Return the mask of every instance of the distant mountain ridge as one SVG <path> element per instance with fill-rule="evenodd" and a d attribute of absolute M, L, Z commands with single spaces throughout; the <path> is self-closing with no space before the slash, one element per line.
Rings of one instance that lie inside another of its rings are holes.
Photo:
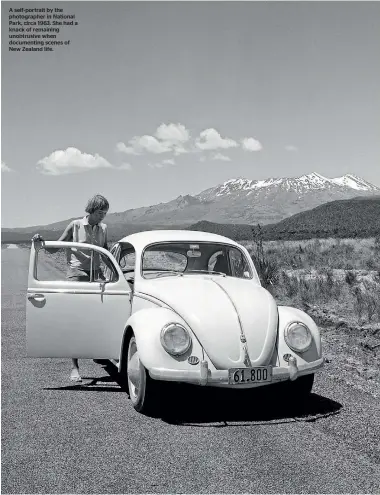
<path fill-rule="evenodd" d="M 206 221 L 218 223 L 243 224 L 266 224 L 275 223 L 298 213 L 331 201 L 349 199 L 356 196 L 369 196 L 380 193 L 380 188 L 352 174 L 330 179 L 315 172 L 295 178 L 270 178 L 263 180 L 257 180 L 242 178 L 230 179 L 221 184 L 203 191 L 196 195 L 181 195 L 171 201 L 109 214 L 107 220 L 108 227 L 117 229 L 120 225 L 153 226 L 174 226 L 178 227 L 191 225 L 199 221 Z M 62 231 L 71 219 L 67 219 L 47 225 L 1 230 L 15 232 L 33 232 L 40 230 Z"/>
<path fill-rule="evenodd" d="M 299 213 L 274 224 L 269 224 L 262 226 L 263 240 L 293 240 L 317 238 L 357 238 L 380 237 L 380 195 L 371 197 L 357 197 L 347 200 L 339 200 L 324 204 L 310 210 Z M 192 225 L 188 229 L 216 233 L 237 240 L 248 240 L 253 239 L 257 226 L 244 224 L 221 224 L 204 221 Z"/>
<path fill-rule="evenodd" d="M 380 195 L 369 197 L 357 197 L 347 200 L 339 200 L 324 204 L 317 207 L 294 215 L 275 224 L 262 225 L 263 240 L 291 240 L 332 237 L 337 238 L 356 238 L 380 237 Z M 165 226 L 161 225 L 114 224 L 109 227 L 109 242 L 114 242 L 127 235 L 145 230 L 168 229 L 181 229 L 196 230 L 220 234 L 238 241 L 245 240 L 250 240 L 254 238 L 257 225 L 247 224 L 224 224 L 202 220 L 190 225 Z M 2 231 L 2 243 L 30 242 L 32 232 L 21 232 Z M 45 239 L 53 240 L 58 238 L 58 232 L 38 229 Z"/>

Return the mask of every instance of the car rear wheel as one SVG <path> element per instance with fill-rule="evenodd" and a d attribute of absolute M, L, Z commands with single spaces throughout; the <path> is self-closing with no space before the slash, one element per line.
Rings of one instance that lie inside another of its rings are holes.
<path fill-rule="evenodd" d="M 127 376 L 128 390 L 133 407 L 139 412 L 144 414 L 151 413 L 157 408 L 158 402 L 158 384 L 150 378 L 148 372 L 141 362 L 139 356 L 135 337 L 132 335 L 129 341 L 127 359 Z"/>

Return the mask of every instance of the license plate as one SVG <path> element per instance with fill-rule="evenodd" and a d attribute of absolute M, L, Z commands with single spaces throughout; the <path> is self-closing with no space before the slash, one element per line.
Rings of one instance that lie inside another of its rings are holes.
<path fill-rule="evenodd" d="M 272 369 L 269 365 L 268 367 L 241 368 L 235 368 L 229 369 L 229 384 L 248 384 L 255 383 L 272 382 Z"/>

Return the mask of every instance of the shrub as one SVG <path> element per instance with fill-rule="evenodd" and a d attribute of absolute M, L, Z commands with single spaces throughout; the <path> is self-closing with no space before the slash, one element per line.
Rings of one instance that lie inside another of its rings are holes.
<path fill-rule="evenodd" d="M 377 301 L 375 296 L 367 293 L 365 296 L 365 307 L 367 315 L 368 322 L 371 322 L 373 318 L 377 312 L 377 308 L 379 301 Z"/>
<path fill-rule="evenodd" d="M 356 283 L 357 281 L 357 277 L 356 273 L 351 270 L 350 270 L 346 272 L 345 276 L 345 280 L 348 285 L 352 285 Z"/>
<path fill-rule="evenodd" d="M 354 294 L 354 308 L 358 323 L 360 324 L 361 322 L 365 304 L 363 294 L 360 288 L 359 287 L 355 287 L 353 292 Z"/>
<path fill-rule="evenodd" d="M 297 278 L 289 276 L 283 270 L 281 279 L 284 290 L 287 297 L 292 298 L 298 293 L 299 289 L 299 283 Z"/>
<path fill-rule="evenodd" d="M 377 264 L 374 259 L 370 258 L 365 261 L 365 265 L 366 269 L 371 270 L 372 270 L 376 269 L 377 265 Z"/>
<path fill-rule="evenodd" d="M 376 254 L 380 254 L 380 235 L 379 235 L 375 237 L 374 244 L 374 250 Z"/>
<path fill-rule="evenodd" d="M 277 263 L 274 261 L 269 259 L 264 251 L 263 244 L 263 239 L 262 230 L 259 224 L 256 229 L 252 228 L 253 240 L 254 246 L 249 253 L 253 260 L 261 282 L 263 286 L 268 289 L 272 286 L 278 281 L 279 275 L 279 269 Z"/>

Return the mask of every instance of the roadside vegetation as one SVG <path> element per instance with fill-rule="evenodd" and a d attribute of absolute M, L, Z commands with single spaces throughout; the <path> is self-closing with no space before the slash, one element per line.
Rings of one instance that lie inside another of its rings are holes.
<path fill-rule="evenodd" d="M 321 331 L 324 356 L 327 360 L 329 375 L 338 380 L 342 380 L 379 398 L 380 382 L 380 237 L 361 239 L 316 239 L 300 241 L 264 241 L 258 227 L 252 240 L 243 242 L 253 259 L 262 283 L 273 295 L 279 305 L 287 305 L 299 308 L 311 316 L 318 325 Z"/>
<path fill-rule="evenodd" d="M 368 239 L 319 239 L 300 241 L 263 241 L 260 228 L 256 228 L 255 240 L 243 242 L 253 258 L 263 285 L 270 290 L 280 304 L 290 304 L 318 315 L 319 319 L 334 321 L 334 323 L 364 325 L 362 324 L 380 323 L 380 236 Z"/>

